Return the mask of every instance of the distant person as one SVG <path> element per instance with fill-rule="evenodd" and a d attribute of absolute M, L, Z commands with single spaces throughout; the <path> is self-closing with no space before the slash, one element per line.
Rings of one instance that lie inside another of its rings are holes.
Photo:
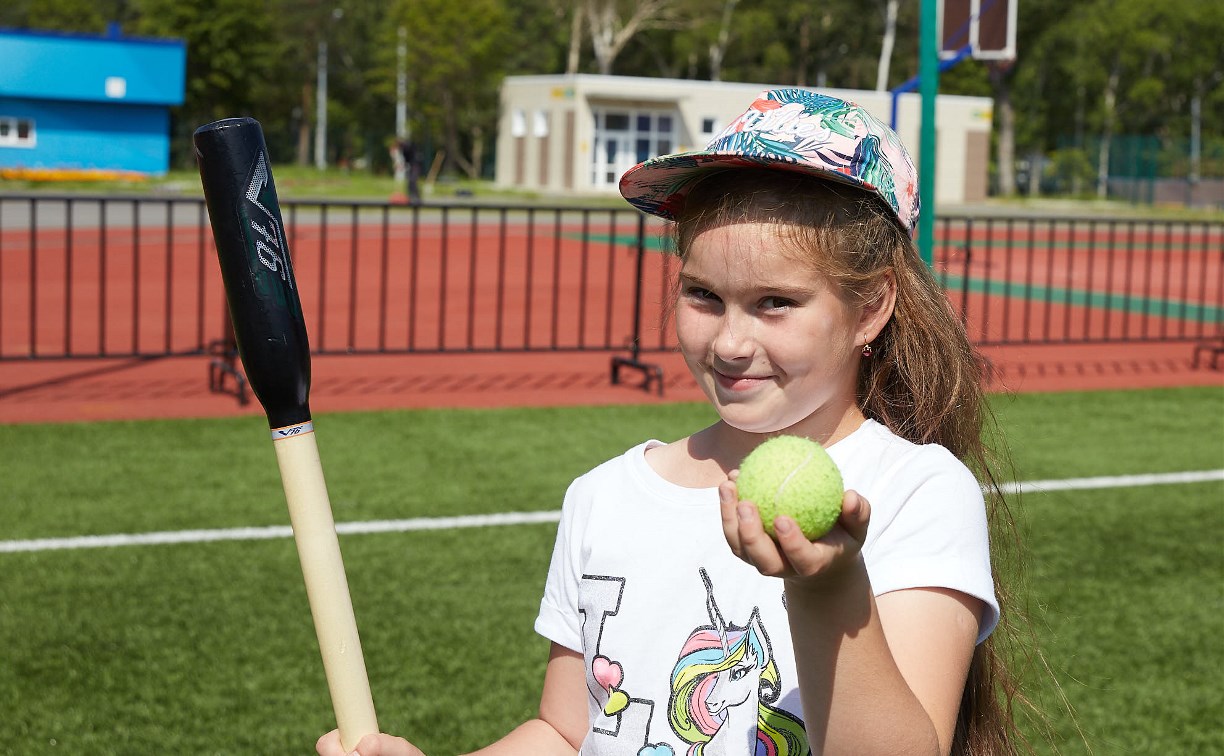
<path fill-rule="evenodd" d="M 421 199 L 419 187 L 420 171 L 420 162 L 416 145 L 411 139 L 398 139 L 396 145 L 399 157 L 403 164 L 406 181 L 407 199 L 410 204 L 419 204 Z"/>
<path fill-rule="evenodd" d="M 1013 754 L 1019 750 L 1011 709 L 1011 676 L 992 647 L 1002 597 L 992 573 L 988 513 L 1006 515 L 981 436 L 986 409 L 980 363 L 962 325 L 912 240 L 919 214 L 918 176 L 898 135 L 855 104 L 806 90 L 767 90 L 703 151 L 653 158 L 628 171 L 619 183 L 623 196 L 638 209 L 672 221 L 680 272 L 671 309 L 681 354 L 719 418 L 679 441 L 646 440 L 575 480 L 567 492 L 535 630 L 551 641 L 538 715 L 478 754 L 717 754 L 724 756 L 843 754 Z M 824 445 L 841 470 L 846 485 L 839 522 L 828 535 L 809 542 L 789 516 L 774 519 L 777 541 L 766 534 L 756 505 L 740 499 L 736 484 L 740 460 L 765 440 L 781 434 L 801 435 Z M 355 749 L 360 756 L 419 756 L 417 748 L 399 737 L 369 734 Z M 335 730 L 316 743 L 320 756 L 344 756 Z M 438 729 L 462 729 L 464 712 L 458 712 Z"/>

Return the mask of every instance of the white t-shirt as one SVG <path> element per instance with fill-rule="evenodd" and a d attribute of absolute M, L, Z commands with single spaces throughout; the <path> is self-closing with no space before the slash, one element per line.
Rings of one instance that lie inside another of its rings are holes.
<path fill-rule="evenodd" d="M 587 755 L 661 756 L 770 753 L 785 756 L 808 753 L 781 579 L 765 577 L 731 553 L 723 535 L 716 488 L 689 489 L 664 480 L 645 462 L 645 450 L 662 442 L 648 440 L 575 480 L 567 492 L 536 629 L 542 636 L 585 655 L 590 728 L 580 753 Z M 827 449 L 842 472 L 845 486 L 866 496 L 873 510 L 863 555 L 875 595 L 913 587 L 946 587 L 981 599 L 987 606 L 978 642 L 992 631 L 999 615 L 989 565 L 987 525 L 981 488 L 969 470 L 942 446 L 912 444 L 870 419 L 855 432 Z"/>

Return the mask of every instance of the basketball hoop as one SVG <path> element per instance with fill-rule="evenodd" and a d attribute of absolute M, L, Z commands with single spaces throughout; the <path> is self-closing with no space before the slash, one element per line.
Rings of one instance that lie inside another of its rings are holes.
<path fill-rule="evenodd" d="M 978 60 L 1001 62 L 1015 61 L 1016 55 L 1016 21 L 1018 0 L 943 0 L 939 4 L 940 15 L 939 28 L 941 32 L 940 57 L 945 61 L 967 56 Z"/>

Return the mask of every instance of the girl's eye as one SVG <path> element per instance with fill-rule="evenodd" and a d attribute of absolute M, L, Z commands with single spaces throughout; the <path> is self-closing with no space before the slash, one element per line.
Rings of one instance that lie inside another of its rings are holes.
<path fill-rule="evenodd" d="M 686 287 L 685 295 L 697 300 L 706 301 L 716 301 L 717 297 L 714 293 L 707 289 L 695 286 Z"/>
<path fill-rule="evenodd" d="M 779 297 L 766 297 L 761 302 L 762 309 L 772 310 L 790 307 L 794 305 L 793 301 Z"/>

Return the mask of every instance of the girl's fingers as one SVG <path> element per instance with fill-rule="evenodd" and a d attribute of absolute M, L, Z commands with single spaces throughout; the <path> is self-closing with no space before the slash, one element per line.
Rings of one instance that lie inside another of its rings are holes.
<path fill-rule="evenodd" d="M 789 566 L 779 549 L 778 543 L 765 532 L 756 507 L 753 503 L 740 501 L 734 510 L 738 521 L 738 534 L 740 549 L 738 556 L 752 565 L 764 575 L 777 576 L 783 575 L 789 570 Z"/>
<path fill-rule="evenodd" d="M 737 556 L 741 556 L 741 551 L 739 535 L 739 521 L 736 509 L 739 502 L 736 487 L 732 480 L 722 482 L 718 488 L 722 526 L 725 537 L 733 553 Z"/>
<path fill-rule="evenodd" d="M 870 515 L 870 504 L 855 491 L 847 491 L 843 497 L 842 511 L 837 524 L 829 533 L 813 542 L 806 538 L 792 518 L 781 516 L 775 519 L 773 538 L 765 532 L 755 503 L 739 500 L 734 473 L 718 487 L 723 532 L 733 553 L 765 575 L 781 577 L 814 577 L 857 555 L 865 541 Z"/>
<path fill-rule="evenodd" d="M 319 738 L 316 744 L 316 751 L 319 756 L 346 756 L 340 741 L 338 729 L 334 729 Z"/>
<path fill-rule="evenodd" d="M 865 544 L 870 516 L 870 505 L 868 501 L 854 490 L 846 491 L 843 501 L 842 513 L 839 519 L 839 523 L 860 546 Z"/>
<path fill-rule="evenodd" d="M 834 574 L 839 568 L 856 559 L 865 541 L 870 514 L 870 508 L 866 499 L 853 491 L 847 491 L 844 496 L 842 512 L 836 525 L 826 534 L 815 541 L 809 542 L 791 518 L 779 517 L 775 527 L 781 549 L 797 577 L 804 577 Z"/>
<path fill-rule="evenodd" d="M 321 756 L 424 756 L 417 748 L 402 738 L 385 734 L 368 734 L 363 737 L 352 752 L 346 752 L 342 747 L 338 730 L 333 730 L 319 738 L 316 745 L 316 751 Z"/>

